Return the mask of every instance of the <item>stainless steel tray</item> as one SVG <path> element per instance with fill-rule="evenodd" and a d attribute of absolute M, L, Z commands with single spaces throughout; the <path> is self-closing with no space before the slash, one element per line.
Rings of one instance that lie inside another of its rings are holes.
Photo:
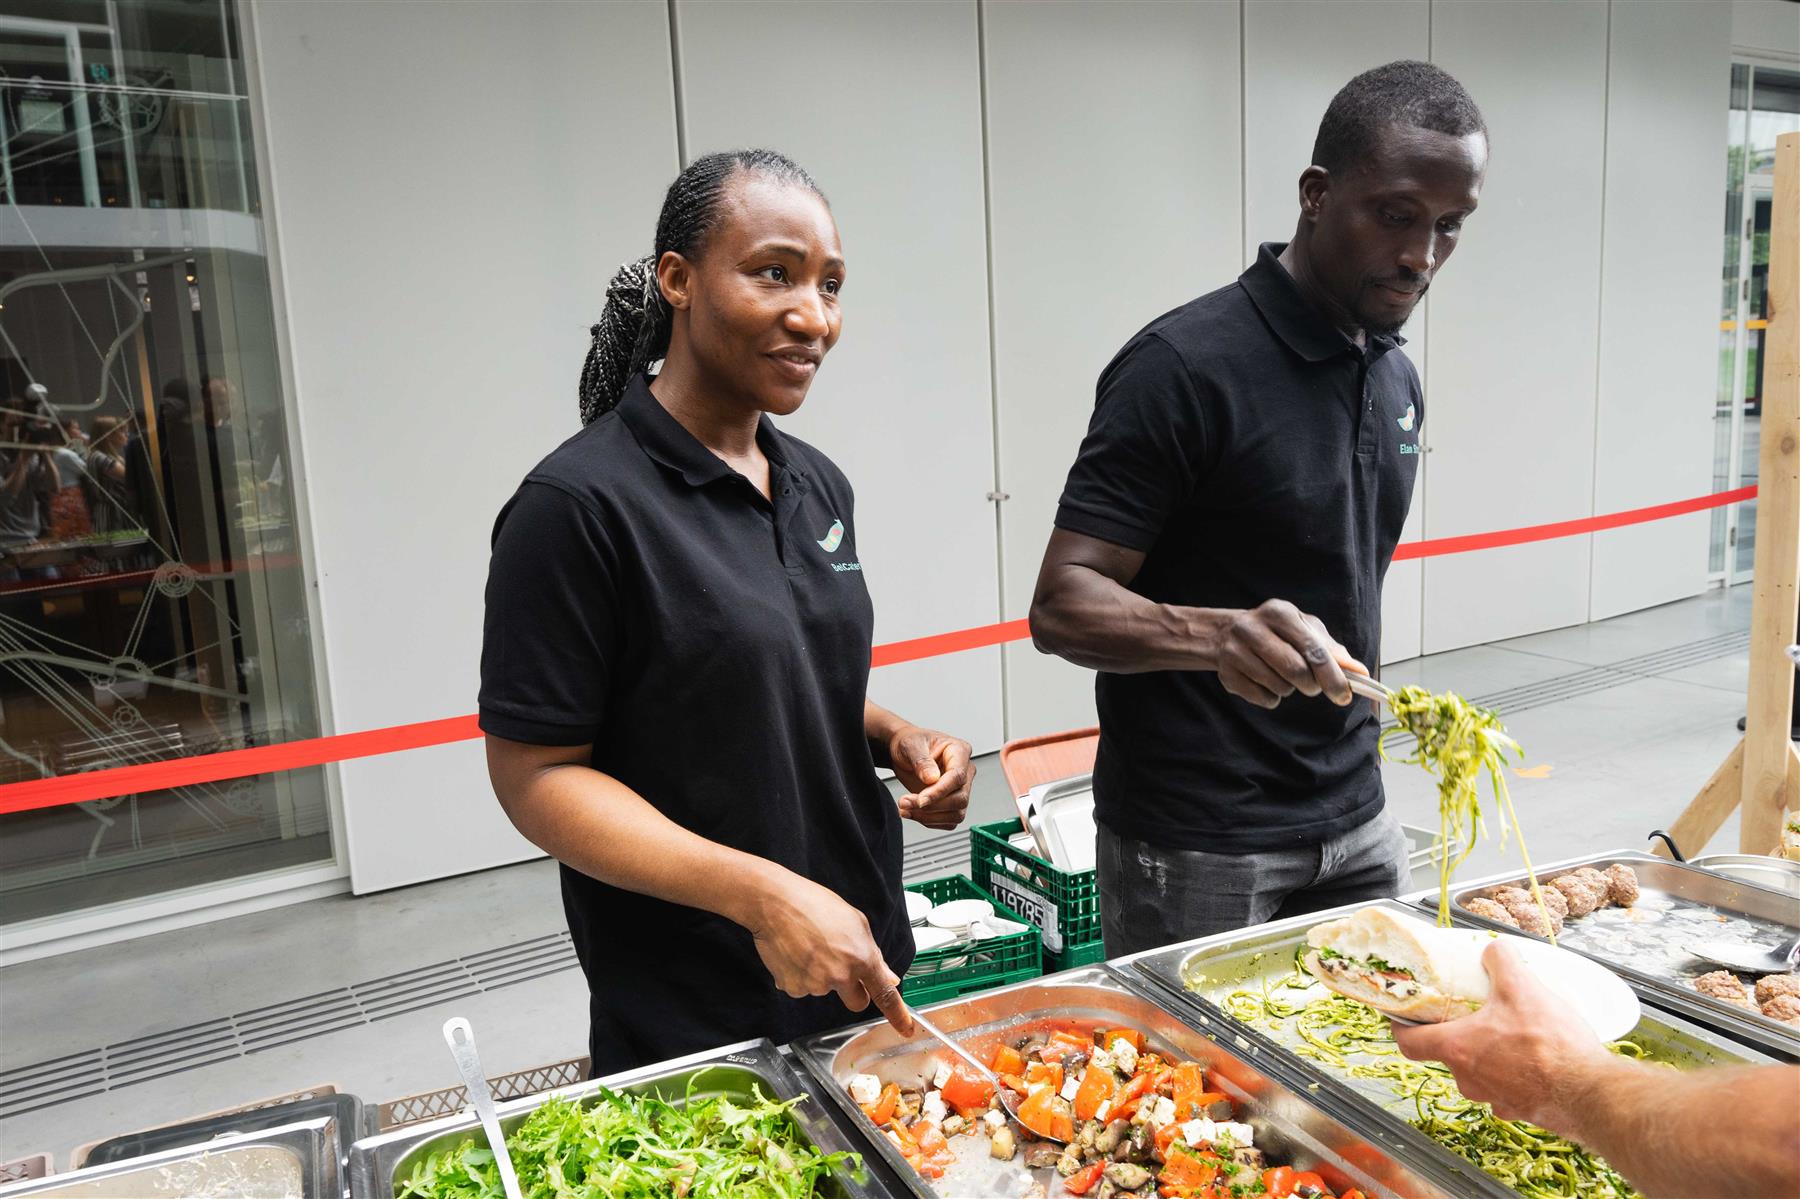
<path fill-rule="evenodd" d="M 1238 1104 L 1238 1118 L 1255 1127 L 1255 1144 L 1266 1151 L 1270 1161 L 1318 1171 L 1339 1192 L 1356 1185 L 1372 1196 L 1403 1196 L 1414 1199 L 1461 1194 L 1455 1176 L 1419 1169 L 1399 1157 L 1400 1142 L 1355 1133 L 1312 1096 L 1284 1083 L 1268 1066 L 1273 1053 L 1244 1040 L 1220 1045 L 1162 1006 L 1147 987 L 1107 967 L 1089 967 L 929 1007 L 934 1022 L 979 1053 L 1046 1023 L 1087 1027 L 1128 1026 L 1142 1031 L 1151 1045 L 1202 1064 L 1211 1086 L 1229 1093 Z M 926 1078 L 946 1051 L 927 1039 L 905 1040 L 878 1021 L 797 1041 L 792 1048 L 825 1093 L 854 1121 L 894 1173 L 920 1199 L 959 1196 L 1009 1197 L 1021 1195 L 1035 1179 L 1020 1161 L 1001 1163 L 988 1156 L 988 1139 L 978 1135 L 951 1138 L 958 1160 L 935 1186 L 915 1173 L 847 1097 L 849 1077 L 865 1071 L 891 1081 Z M 1055 1170 L 1038 1170 L 1035 1182 L 1055 1180 Z M 1051 1195 L 1064 1193 L 1059 1183 L 1052 1182 Z"/>
<path fill-rule="evenodd" d="M 1092 775 L 1088 773 L 1042 784 L 1031 789 L 1025 800 L 1028 813 L 1027 827 L 1032 831 L 1041 856 L 1061 870 L 1077 872 L 1095 869 L 1096 837 Z"/>
<path fill-rule="evenodd" d="M 256 1132 L 217 1138 L 202 1145 L 173 1149 L 1 1187 L 0 1196 L 60 1199 L 187 1199 L 197 1196 L 220 1199 L 337 1199 L 345 1193 L 336 1155 L 335 1120 L 325 1117 Z"/>
<path fill-rule="evenodd" d="M 322 1117 L 331 1117 L 336 1121 L 332 1141 L 342 1168 L 347 1175 L 349 1145 L 375 1128 L 358 1096 L 334 1093 L 307 1099 L 163 1126 L 104 1140 L 88 1151 L 83 1165 L 98 1165 L 140 1157 L 165 1149 L 201 1146 L 219 1137 L 259 1131 Z"/>
<path fill-rule="evenodd" d="M 1557 944 L 1603 963 L 1629 981 L 1645 1000 L 1713 1027 L 1779 1057 L 1800 1061 L 1800 1028 L 1694 991 L 1691 980 L 1718 967 L 1695 958 L 1681 947 L 1694 940 L 1734 940 L 1771 944 L 1800 935 L 1800 899 L 1711 871 L 1629 851 L 1552 863 L 1537 870 L 1542 883 L 1587 865 L 1602 870 L 1615 862 L 1630 866 L 1637 873 L 1641 900 L 1631 909 L 1612 907 L 1566 922 Z M 1507 873 L 1461 885 L 1452 892 L 1452 910 L 1457 920 L 1485 928 L 1516 931 L 1467 912 L 1465 902 L 1503 885 L 1522 885 L 1524 877 Z M 1436 892 L 1419 902 L 1435 911 Z"/>
<path fill-rule="evenodd" d="M 591 1080 L 497 1105 L 501 1127 L 507 1135 L 553 1095 L 576 1100 L 594 1095 L 602 1087 L 635 1095 L 652 1094 L 675 1103 L 687 1095 L 690 1081 L 699 1078 L 694 1097 L 748 1097 L 754 1084 L 768 1097 L 786 1101 L 808 1093 L 796 1072 L 775 1046 L 763 1038 L 707 1051 L 599 1080 Z M 382 1199 L 395 1194 L 416 1163 L 431 1153 L 447 1150 L 466 1140 L 485 1147 L 486 1138 L 473 1114 L 467 1112 L 358 1141 L 351 1149 L 351 1190 L 358 1199 Z M 849 1151 L 866 1152 L 866 1147 L 855 1143 L 832 1121 L 815 1093 L 797 1103 L 792 1113 L 802 1133 L 823 1152 Z M 822 1183 L 816 1192 L 825 1199 L 871 1199 L 892 1194 L 873 1171 L 860 1180 L 841 1172 Z"/>
<path fill-rule="evenodd" d="M 1119 963 L 1119 969 L 1133 969 L 1190 1010 L 1198 1024 L 1222 1041 L 1253 1044 L 1276 1054 L 1290 1071 L 1332 1098 L 1355 1126 L 1382 1130 L 1405 1145 L 1407 1160 L 1433 1163 L 1437 1169 L 1456 1172 L 1464 1181 L 1458 1193 L 1513 1198 L 1517 1193 L 1410 1125 L 1413 1101 L 1384 1080 L 1351 1077 L 1293 1052 L 1303 1044 L 1289 1020 L 1272 1029 L 1264 1020 L 1246 1024 L 1230 1016 L 1221 1002 L 1232 992 L 1276 984 L 1294 973 L 1296 951 L 1313 925 L 1371 905 L 1354 904 L 1222 934 L 1138 955 Z M 1771 1058 L 1669 1014 L 1647 1007 L 1630 1037 L 1654 1059 L 1677 1065 L 1767 1063 Z M 1416 916 L 1419 911 L 1396 899 L 1381 905 Z"/>

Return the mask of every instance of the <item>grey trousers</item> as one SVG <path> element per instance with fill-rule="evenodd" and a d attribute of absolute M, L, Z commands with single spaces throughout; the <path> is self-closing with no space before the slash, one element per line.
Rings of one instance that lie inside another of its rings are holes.
<path fill-rule="evenodd" d="M 1097 874 L 1106 954 L 1115 957 L 1221 932 L 1350 903 L 1396 896 L 1409 885 L 1408 843 L 1397 817 L 1386 807 L 1376 818 L 1318 846 L 1237 855 L 1173 849 L 1123 838 L 1102 826 L 1098 829 Z"/>

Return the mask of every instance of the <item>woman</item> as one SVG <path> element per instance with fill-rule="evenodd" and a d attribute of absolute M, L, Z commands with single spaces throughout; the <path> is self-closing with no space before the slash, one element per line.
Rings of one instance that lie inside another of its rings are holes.
<path fill-rule="evenodd" d="M 873 614 L 856 551 L 851 487 L 831 461 L 768 420 L 795 412 L 839 334 L 843 257 L 831 211 L 809 175 L 770 151 L 743 151 L 700 158 L 667 191 L 651 256 L 614 277 L 581 381 L 582 429 L 535 468 L 497 519 L 487 593 L 480 709 L 494 791 L 519 831 L 560 861 L 565 911 L 590 990 L 590 1045 L 595 1075 L 755 1036 L 781 1041 L 842 1024 L 872 1003 L 905 1033 L 912 1029 L 896 989 L 914 950 L 900 889 L 901 815 L 939 829 L 961 823 L 973 774 L 966 742 L 910 725 L 867 699 Z M 896 806 L 875 772 L 890 765 L 908 791 Z"/>
<path fill-rule="evenodd" d="M 93 421 L 91 443 L 87 451 L 85 484 L 95 532 L 105 532 L 135 528 L 141 524 L 132 507 L 124 448 L 131 427 L 124 419 L 113 416 L 99 416 Z"/>

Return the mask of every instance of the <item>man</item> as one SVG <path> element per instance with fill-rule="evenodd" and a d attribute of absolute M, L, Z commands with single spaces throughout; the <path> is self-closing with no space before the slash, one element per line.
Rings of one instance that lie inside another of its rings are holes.
<path fill-rule="evenodd" d="M 1483 961 L 1493 983 L 1491 998 L 1478 1013 L 1441 1025 L 1393 1026 L 1395 1042 L 1409 1058 L 1443 1061 L 1468 1099 L 1490 1103 L 1502 1119 L 1523 1119 L 1577 1141 L 1604 1158 L 1647 1196 L 1782 1196 L 1795 1194 L 1795 1171 L 1800 1162 L 1800 1066 L 1720 1067 L 1676 1075 L 1664 1067 L 1613 1055 L 1539 983 L 1508 947 L 1497 943 L 1487 948 Z M 1684 1118 L 1683 1113 L 1712 1113 L 1712 1118 Z"/>
<path fill-rule="evenodd" d="M 1037 647 L 1096 670 L 1101 734 L 1095 773 L 1099 884 L 1107 953 L 1115 955 L 1332 905 L 1396 894 L 1407 879 L 1405 836 L 1384 802 L 1376 752 L 1377 714 L 1368 703 L 1352 704 L 1344 672 L 1378 662 L 1381 584 L 1409 508 L 1424 404 L 1416 371 L 1396 349 L 1398 332 L 1451 252 L 1478 199 L 1487 160 L 1486 130 L 1476 105 L 1454 78 L 1423 62 L 1397 62 L 1355 77 L 1331 102 L 1299 186 L 1300 218 L 1291 244 L 1268 244 L 1237 282 L 1161 317 L 1133 338 L 1101 375 L 1091 426 L 1067 481 L 1030 612 Z"/>

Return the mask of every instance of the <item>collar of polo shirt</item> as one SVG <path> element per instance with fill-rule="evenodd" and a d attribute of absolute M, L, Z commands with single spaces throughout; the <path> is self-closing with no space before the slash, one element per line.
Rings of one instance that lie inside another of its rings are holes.
<path fill-rule="evenodd" d="M 1287 243 L 1262 243 L 1256 261 L 1240 278 L 1241 284 L 1269 325 L 1294 352 L 1309 361 L 1316 362 L 1346 353 L 1363 354 L 1362 349 L 1307 302 L 1289 273 L 1278 260 Z M 1396 334 L 1369 337 L 1370 348 L 1384 351 L 1406 343 L 1406 339 Z"/>
<path fill-rule="evenodd" d="M 616 410 L 648 457 L 679 474 L 690 486 L 701 487 L 737 474 L 732 467 L 693 436 L 651 393 L 645 376 L 639 374 L 628 383 Z M 786 472 L 803 495 L 807 488 L 804 473 L 783 445 L 783 436 L 765 413 L 759 420 L 757 442 L 774 467 Z"/>

